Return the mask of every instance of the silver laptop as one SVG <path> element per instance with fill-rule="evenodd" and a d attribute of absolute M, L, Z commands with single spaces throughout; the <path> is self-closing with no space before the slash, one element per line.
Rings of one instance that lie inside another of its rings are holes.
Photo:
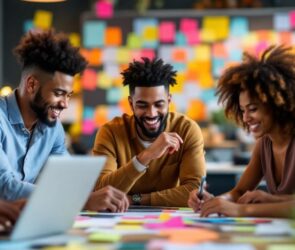
<path fill-rule="evenodd" d="M 23 210 L 9 238 L 11 240 L 21 240 L 56 234 L 64 233 L 70 229 L 76 216 L 83 207 L 86 202 L 103 167 L 106 159 L 105 157 L 83 156 L 52 156 L 47 161 L 42 172 L 37 180 L 36 187 Z"/>

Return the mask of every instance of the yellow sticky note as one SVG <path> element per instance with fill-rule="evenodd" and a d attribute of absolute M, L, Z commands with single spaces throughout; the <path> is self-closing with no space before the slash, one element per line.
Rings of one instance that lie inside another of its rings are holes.
<path fill-rule="evenodd" d="M 129 63 L 130 61 L 131 55 L 129 49 L 121 47 L 122 48 L 118 48 L 116 56 L 116 61 L 121 64 L 124 63 Z"/>
<path fill-rule="evenodd" d="M 119 225 L 141 225 L 145 222 L 143 220 L 127 219 L 122 219 L 119 223 Z"/>
<path fill-rule="evenodd" d="M 177 84 L 171 87 L 170 86 L 171 93 L 181 93 L 183 91 L 183 87 L 185 79 L 185 74 L 183 73 L 178 73 L 176 77 L 176 80 Z"/>
<path fill-rule="evenodd" d="M 52 24 L 52 20 L 53 16 L 52 12 L 48 11 L 41 10 L 37 10 L 34 15 L 34 19 L 33 22 L 35 27 L 42 29 L 48 29 L 50 28 Z"/>
<path fill-rule="evenodd" d="M 161 213 L 159 217 L 159 220 L 164 221 L 166 221 L 170 219 L 171 218 L 171 214 L 167 213 Z"/>
<path fill-rule="evenodd" d="M 105 105 L 98 105 L 95 110 L 94 115 L 94 121 L 96 126 L 99 127 L 103 126 L 107 121 L 108 123 L 108 107 Z"/>
<path fill-rule="evenodd" d="M 251 32 L 249 33 L 245 36 L 243 37 L 242 42 L 242 47 L 251 47 L 256 45 L 258 41 L 257 34 L 255 32 Z"/>
<path fill-rule="evenodd" d="M 75 47 L 80 47 L 80 35 L 77 33 L 70 33 L 69 38 L 70 43 Z"/>
<path fill-rule="evenodd" d="M 210 43 L 218 40 L 217 37 L 216 32 L 215 34 L 214 30 L 208 29 L 202 29 L 200 32 L 200 37 L 202 42 Z"/>
<path fill-rule="evenodd" d="M 140 225 L 116 225 L 114 228 L 114 229 L 119 230 L 140 230 L 144 228 Z"/>
<path fill-rule="evenodd" d="M 203 89 L 208 89 L 213 87 L 214 83 L 214 81 L 212 75 L 209 73 L 204 72 L 204 73 L 199 75 L 199 79 L 198 79 L 200 87 Z"/>
<path fill-rule="evenodd" d="M 230 20 L 228 16 L 205 16 L 203 20 L 203 28 L 208 31 L 213 31 L 216 37 L 216 40 L 220 40 L 225 39 L 228 37 L 229 32 L 229 28 Z"/>
<path fill-rule="evenodd" d="M 143 38 L 149 41 L 153 41 L 157 39 L 158 39 L 158 28 L 154 26 L 148 26 L 144 29 L 143 34 Z"/>
<path fill-rule="evenodd" d="M 119 234 L 113 233 L 108 233 L 98 232 L 89 235 L 88 240 L 92 242 L 118 242 L 120 240 L 121 236 Z"/>
<path fill-rule="evenodd" d="M 100 72 L 102 73 L 98 73 L 97 81 L 97 85 L 99 88 L 106 89 L 110 88 L 112 85 L 112 81 L 111 77 L 104 72 Z"/>
<path fill-rule="evenodd" d="M 127 47 L 130 48 L 137 49 L 142 47 L 142 42 L 141 38 L 137 35 L 135 34 L 137 33 L 129 33 L 127 37 Z"/>
<path fill-rule="evenodd" d="M 194 59 L 200 61 L 206 61 L 211 59 L 211 53 L 210 46 L 208 45 L 198 45 L 200 46 L 195 46 L 194 49 Z"/>
<path fill-rule="evenodd" d="M 191 100 L 189 103 L 187 111 L 187 115 L 192 119 L 196 121 L 202 121 L 206 119 L 206 108 L 204 103 L 200 100 Z"/>

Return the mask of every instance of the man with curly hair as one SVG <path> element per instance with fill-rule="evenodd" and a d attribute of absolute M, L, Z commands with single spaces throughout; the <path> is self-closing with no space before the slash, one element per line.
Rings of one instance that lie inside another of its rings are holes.
<path fill-rule="evenodd" d="M 106 185 L 111 185 L 129 194 L 129 201 L 135 205 L 185 206 L 190 192 L 199 186 L 201 178 L 205 173 L 205 163 L 203 149 L 203 138 L 198 124 L 182 114 L 169 112 L 169 104 L 172 98 L 168 88 L 176 83 L 176 73 L 170 64 L 166 64 L 160 59 L 154 59 L 142 58 L 142 61 L 133 61 L 126 70 L 122 71 L 123 79 L 123 84 L 129 86 L 129 103 L 133 112 L 131 116 L 125 114 L 121 117 L 117 117 L 106 124 L 98 131 L 92 152 L 96 155 L 107 155 L 108 159 L 104 169 L 97 183 L 96 188 L 100 188 Z"/>
<path fill-rule="evenodd" d="M 290 212 L 290 201 L 294 200 L 295 184 L 295 55 L 291 48 L 270 46 L 259 59 L 245 52 L 244 59 L 241 64 L 228 68 L 220 78 L 217 88 L 217 93 L 220 102 L 224 105 L 226 117 L 232 118 L 250 132 L 257 140 L 253 151 L 251 160 L 237 185 L 227 193 L 212 199 L 212 195 L 205 193 L 204 198 L 205 202 L 201 207 L 202 214 L 206 216 L 216 212 L 231 216 L 237 215 L 235 212 L 243 211 L 238 215 L 249 216 L 285 216 L 284 212 L 272 210 L 271 205 L 255 206 L 244 204 L 251 203 L 262 203 L 285 202 Z M 190 194 L 189 205 L 196 210 L 200 208 L 201 201 L 196 197 L 196 190 Z M 264 177 L 269 192 L 256 190 L 257 186 Z M 240 205 L 233 204 L 227 201 L 236 202 Z"/>
<path fill-rule="evenodd" d="M 58 119 L 62 111 L 68 107 L 68 103 L 73 91 L 73 80 L 75 75 L 82 72 L 88 64 L 81 55 L 78 48 L 73 47 L 66 36 L 62 33 L 56 34 L 52 31 L 38 33 L 29 33 L 23 37 L 14 51 L 22 66 L 22 71 L 20 83 L 10 96 L 0 98 L 0 197 L 7 200 L 14 200 L 28 197 L 34 189 L 36 180 L 41 169 L 50 155 L 61 155 L 68 154 L 65 143 L 65 134 L 61 123 Z M 112 211 L 124 211 L 128 206 L 128 201 L 124 193 L 108 186 L 91 194 L 85 207 L 93 210 L 108 209 Z"/>

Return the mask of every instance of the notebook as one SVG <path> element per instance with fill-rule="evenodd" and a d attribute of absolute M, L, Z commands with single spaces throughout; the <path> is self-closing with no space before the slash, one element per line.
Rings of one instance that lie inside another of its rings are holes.
<path fill-rule="evenodd" d="M 21 214 L 10 235 L 8 240 L 22 240 L 64 233 L 70 229 L 76 217 L 85 204 L 104 165 L 106 157 L 82 156 L 51 156 L 47 161 L 37 181 L 36 186 Z"/>

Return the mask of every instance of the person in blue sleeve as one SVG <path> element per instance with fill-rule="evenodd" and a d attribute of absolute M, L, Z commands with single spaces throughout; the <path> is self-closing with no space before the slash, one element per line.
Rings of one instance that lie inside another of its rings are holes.
<path fill-rule="evenodd" d="M 0 99 L 0 197 L 6 200 L 14 200 L 28 197 L 34 187 L 34 183 L 41 169 L 49 155 L 59 155 L 68 154 L 65 144 L 65 137 L 63 127 L 58 119 L 62 111 L 67 108 L 69 99 L 73 93 L 73 79 L 75 75 L 83 71 L 87 64 L 86 60 L 81 56 L 78 49 L 71 46 L 65 35 L 61 34 L 55 34 L 52 30 L 47 32 L 35 33 L 30 32 L 23 37 L 14 51 L 22 67 L 21 77 L 19 85 L 11 94 Z"/>

